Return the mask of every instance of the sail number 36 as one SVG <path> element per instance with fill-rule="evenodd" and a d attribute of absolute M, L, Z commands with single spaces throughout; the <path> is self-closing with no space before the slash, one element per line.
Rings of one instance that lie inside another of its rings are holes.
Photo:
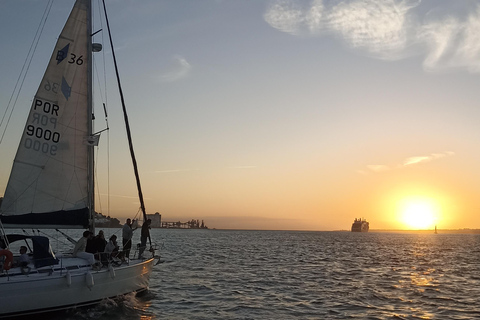
<path fill-rule="evenodd" d="M 69 59 L 68 63 L 73 64 L 82 65 L 83 63 L 83 55 L 77 57 L 74 53 L 69 54 L 71 55 L 70 60 Z"/>
<path fill-rule="evenodd" d="M 28 125 L 26 128 L 26 135 L 47 141 L 43 143 L 37 139 L 33 139 L 27 138 L 24 144 L 25 148 L 32 149 L 36 151 L 42 151 L 43 153 L 47 153 L 51 155 L 56 155 L 58 149 L 56 145 L 51 145 L 49 142 L 59 143 L 60 137 L 60 133 L 39 127 L 36 127 L 32 125 Z"/>

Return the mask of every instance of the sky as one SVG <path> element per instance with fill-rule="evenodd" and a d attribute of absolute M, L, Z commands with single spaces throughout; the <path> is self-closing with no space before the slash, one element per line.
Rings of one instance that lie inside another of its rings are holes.
<path fill-rule="evenodd" d="M 106 0 L 140 172 L 147 213 L 161 212 L 163 221 L 204 220 L 209 228 L 297 230 L 348 230 L 356 217 L 368 219 L 371 229 L 433 229 L 480 228 L 480 115 L 478 86 L 480 69 L 480 2 L 467 0 L 446 1 L 440 0 L 325 0 L 303 1 L 275 0 Z M 122 219 L 138 214 L 139 204 L 120 112 L 121 105 L 115 88 L 111 64 L 103 68 L 100 59 L 112 57 L 104 39 L 104 51 L 95 58 L 98 79 L 106 75 L 107 86 L 97 96 L 95 130 L 101 130 L 106 127 L 101 106 L 102 97 L 107 97 L 109 131 L 102 134 L 98 149 L 97 186 L 97 211 Z M 46 5 L 47 0 L 0 0 L 0 110 L 3 117 Z M 31 102 L 56 40 L 74 2 L 57 0 L 51 10 L 0 147 L 0 195 L 4 190 L 16 149 Z M 107 158 L 107 150 L 111 153 L 109 169 L 99 160 Z M 95 42 L 103 42 L 100 33 L 95 36 Z M 95 30 L 105 27 L 96 22 Z M 96 80 L 99 89 L 104 80 Z"/>

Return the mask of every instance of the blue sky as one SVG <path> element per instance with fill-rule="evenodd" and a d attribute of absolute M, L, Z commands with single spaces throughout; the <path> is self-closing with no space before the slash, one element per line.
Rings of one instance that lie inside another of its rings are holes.
<path fill-rule="evenodd" d="M 377 1 L 363 0 L 341 1 L 206 1 L 107 1 L 114 41 L 132 126 L 148 210 L 161 213 L 166 221 L 203 219 L 212 227 L 329 230 L 348 229 L 354 217 L 365 216 L 374 228 L 397 228 L 400 224 L 399 203 L 410 198 L 424 198 L 437 204 L 436 223 L 449 228 L 477 227 L 480 150 L 478 73 L 480 69 L 480 6 L 477 1 Z M 0 5 L 1 74 L 0 83 L 0 109 L 3 114 L 47 1 L 3 1 Z M 73 1 L 57 1 L 52 10 L 12 117 L 9 130 L 1 146 L 0 188 L 4 187 L 23 122 L 56 38 L 72 5 Z M 108 146 L 112 154 L 110 171 L 111 215 L 123 218 L 137 213 L 136 190 L 129 172 L 128 151 L 116 136 L 124 137 L 114 86 L 108 88 L 110 139 L 103 135 L 98 155 L 103 156 Z M 100 194 L 106 193 L 105 175 L 99 172 Z M 104 125 L 97 113 L 96 129 L 101 130 Z M 103 73 L 99 55 L 98 74 Z M 104 54 L 109 57 L 111 51 L 105 47 Z M 104 198 L 102 211 L 106 211 Z"/>

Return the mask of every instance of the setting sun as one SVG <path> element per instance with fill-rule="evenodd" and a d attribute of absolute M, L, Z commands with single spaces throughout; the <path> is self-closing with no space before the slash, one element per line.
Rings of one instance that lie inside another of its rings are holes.
<path fill-rule="evenodd" d="M 430 199 L 418 198 L 410 198 L 403 201 L 401 205 L 401 219 L 404 224 L 408 227 L 412 229 L 424 229 L 433 228 L 436 222 L 438 214 L 438 210 L 436 205 L 434 201 Z"/>

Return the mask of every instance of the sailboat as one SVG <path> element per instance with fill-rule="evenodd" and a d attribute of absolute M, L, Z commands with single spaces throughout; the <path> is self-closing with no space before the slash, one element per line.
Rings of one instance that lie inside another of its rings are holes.
<path fill-rule="evenodd" d="M 147 290 L 154 262 L 154 252 L 150 238 L 150 250 L 145 251 L 149 257 L 136 257 L 121 265 L 108 264 L 100 268 L 95 268 L 84 259 L 65 254 L 61 255 L 52 251 L 49 238 L 43 235 L 7 234 L 5 228 L 56 229 L 88 229 L 94 233 L 94 147 L 98 142 L 99 135 L 93 132 L 92 99 L 92 53 L 98 51 L 101 45 L 92 43 L 92 5 L 90 0 L 77 0 L 58 39 L 44 75 L 35 95 L 14 161 L 0 210 L 0 256 L 5 260 L 0 265 L 0 318 L 33 314 L 95 304 L 106 298 Z M 30 251 L 28 266 L 15 267 L 15 258 L 10 249 L 19 242 L 25 243 Z M 147 220 L 125 106 L 123 106 L 125 120 L 141 207 L 145 220 Z M 112 41 L 110 36 L 113 57 L 115 61 Z M 122 103 L 124 101 L 122 92 L 119 86 Z"/>

